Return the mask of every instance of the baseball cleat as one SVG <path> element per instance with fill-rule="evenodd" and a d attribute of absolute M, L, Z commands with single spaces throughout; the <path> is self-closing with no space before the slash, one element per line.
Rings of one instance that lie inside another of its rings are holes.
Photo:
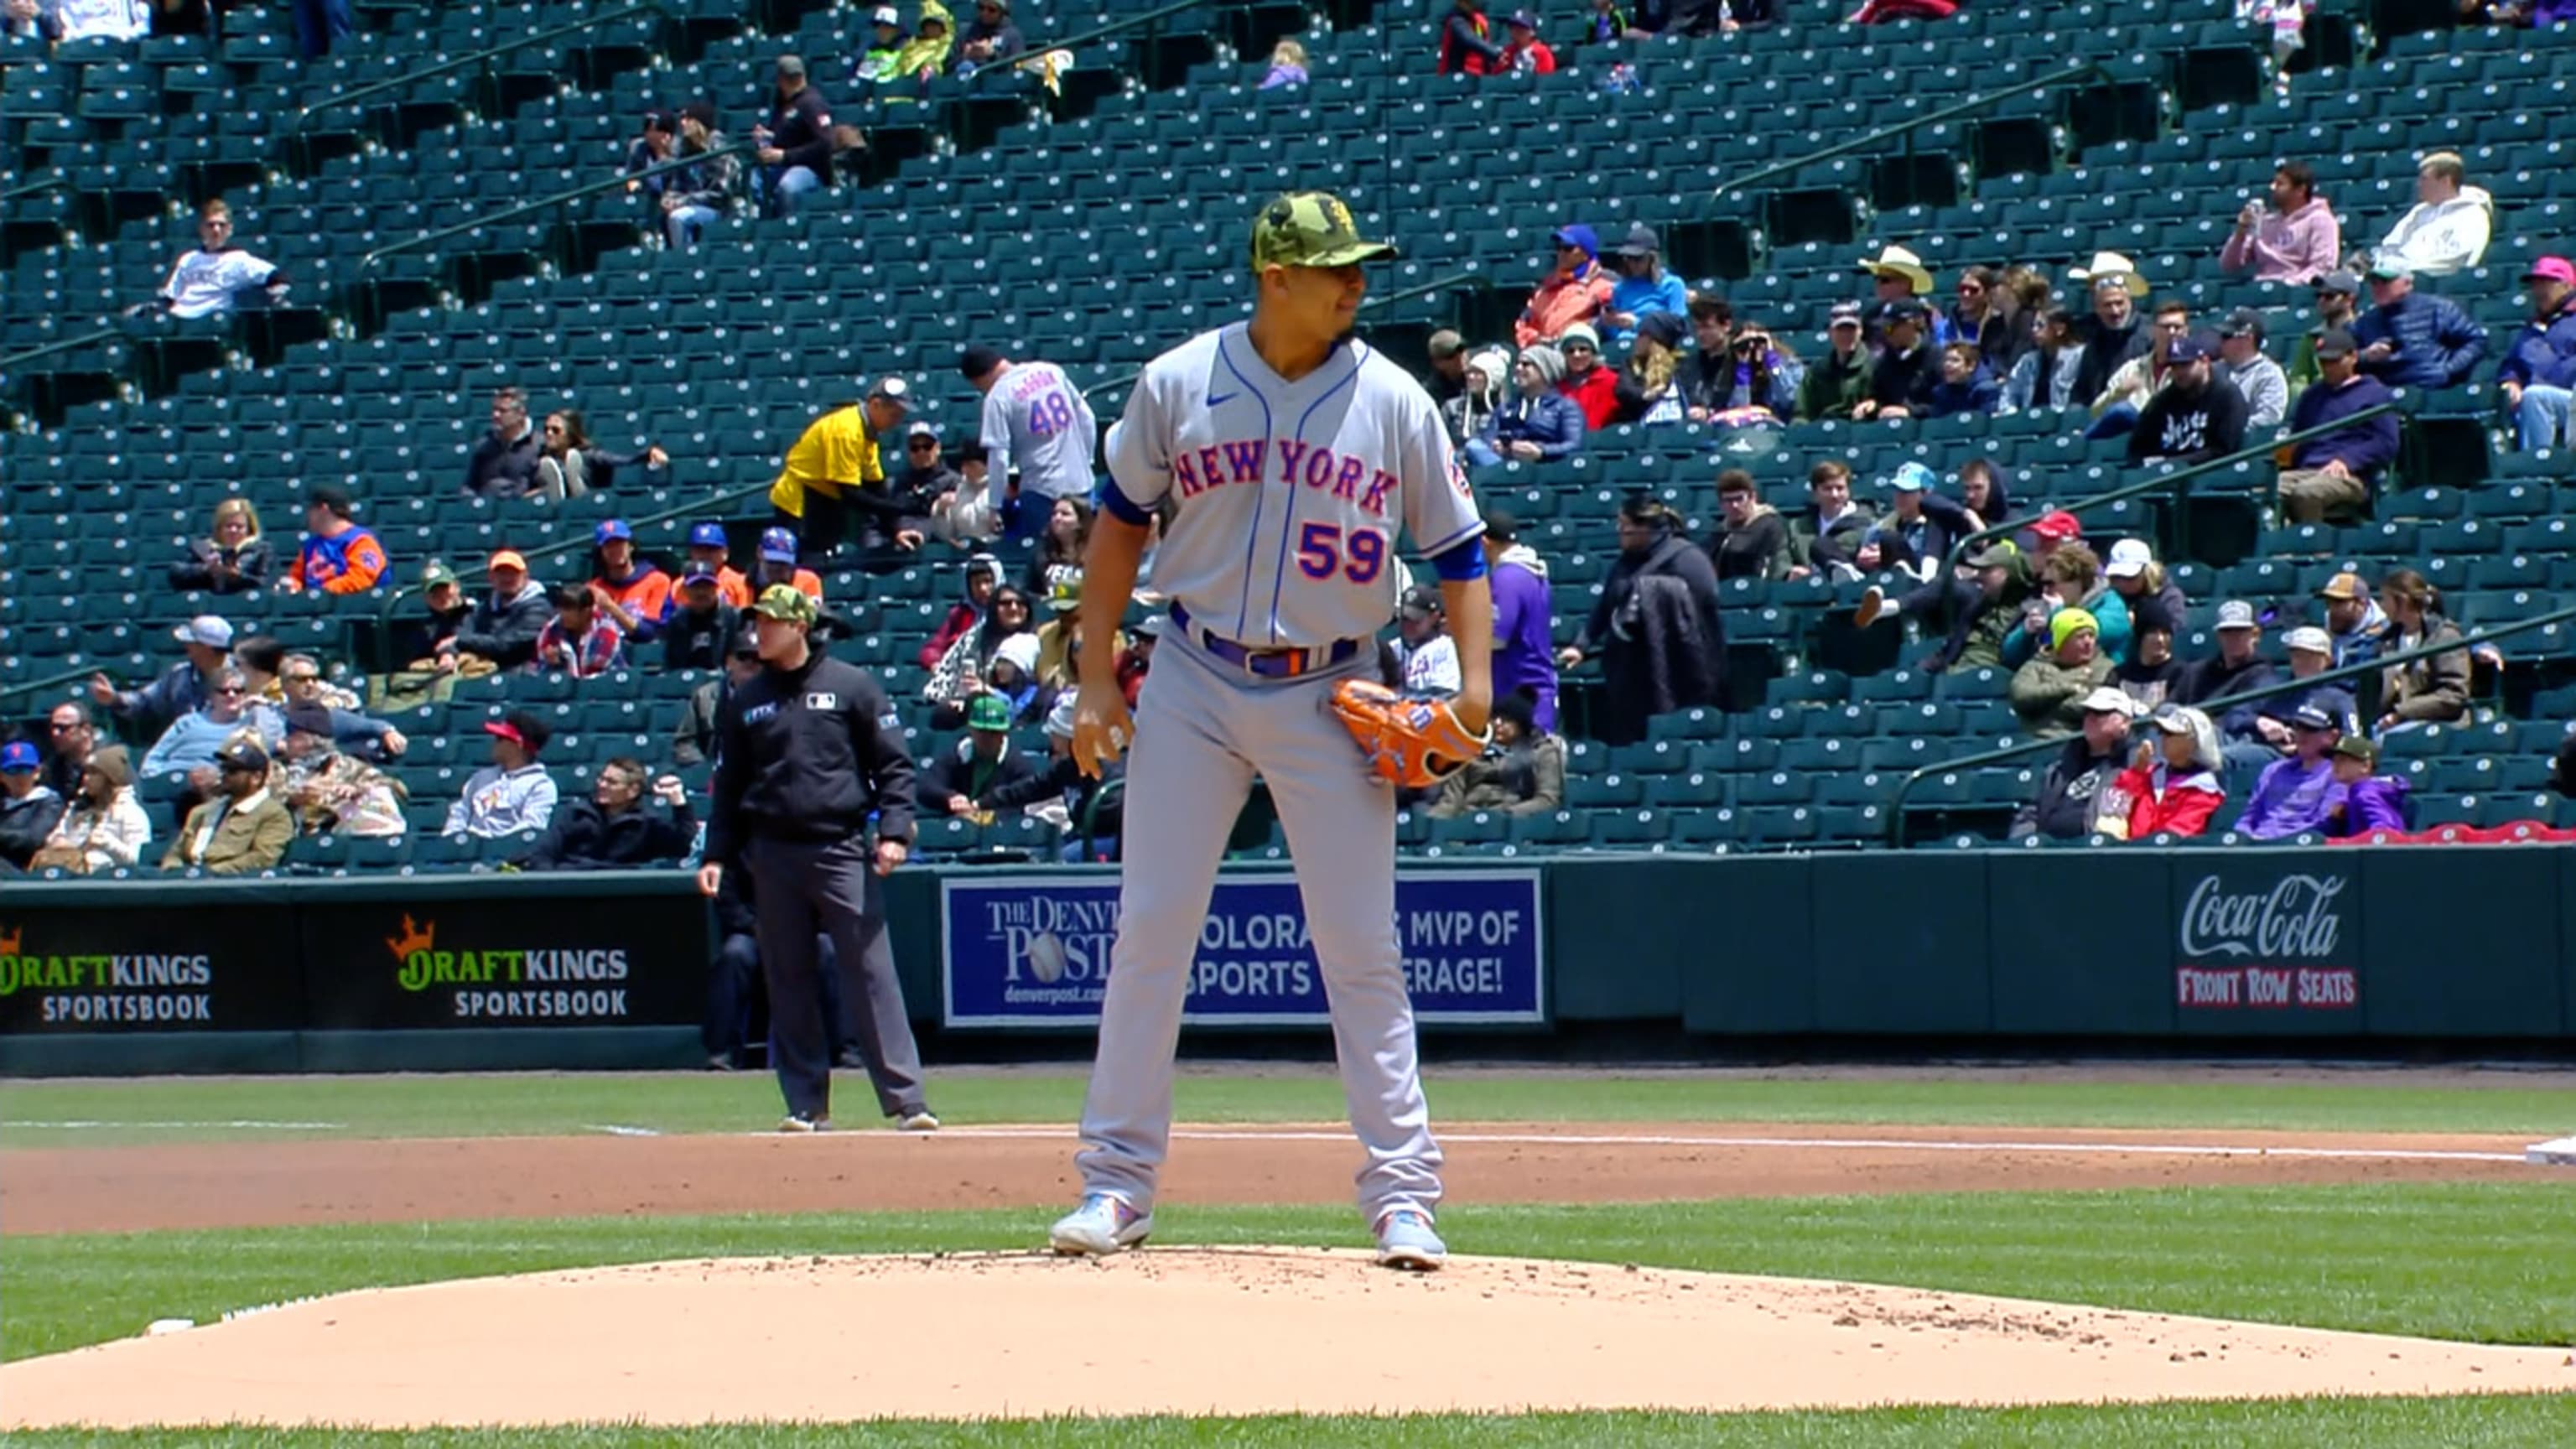
<path fill-rule="evenodd" d="M 793 1134 L 821 1133 L 830 1130 L 829 1118 L 820 1114 L 801 1112 L 791 1112 L 781 1120 L 777 1130 L 782 1133 Z"/>
<path fill-rule="evenodd" d="M 941 1121 L 925 1107 L 898 1114 L 895 1125 L 898 1131 L 917 1133 L 937 1132 Z"/>
<path fill-rule="evenodd" d="M 1055 1253 L 1071 1256 L 1104 1256 L 1142 1243 L 1152 1233 L 1151 1214 L 1139 1214 L 1122 1200 L 1103 1192 L 1087 1195 L 1080 1207 L 1057 1221 L 1050 1231 L 1050 1242 Z"/>
<path fill-rule="evenodd" d="M 1417 1271 L 1434 1271 L 1444 1264 L 1447 1253 L 1445 1244 L 1435 1231 L 1428 1216 L 1417 1210 L 1408 1208 L 1391 1211 L 1380 1220 L 1377 1230 L 1378 1247 L 1377 1260 L 1380 1265 Z"/>

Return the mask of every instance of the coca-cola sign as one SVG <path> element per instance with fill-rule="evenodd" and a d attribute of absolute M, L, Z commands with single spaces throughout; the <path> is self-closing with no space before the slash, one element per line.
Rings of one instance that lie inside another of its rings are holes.
<path fill-rule="evenodd" d="M 2177 930 L 2182 961 L 2176 967 L 2176 1002 L 2186 1010 L 2347 1013 L 2359 1006 L 2359 979 L 2351 959 L 2359 932 L 2346 929 L 2348 875 L 2295 871 L 2274 875 L 2259 868 L 2232 867 L 2203 873 L 2185 894 Z"/>
<path fill-rule="evenodd" d="M 2187 957 L 2266 961 L 2327 959 L 2337 954 L 2343 918 L 2336 902 L 2350 882 L 2346 876 L 2284 875 L 2267 890 L 2227 891 L 2219 874 L 2205 874 L 2190 891 L 2180 922 L 2180 947 Z"/>

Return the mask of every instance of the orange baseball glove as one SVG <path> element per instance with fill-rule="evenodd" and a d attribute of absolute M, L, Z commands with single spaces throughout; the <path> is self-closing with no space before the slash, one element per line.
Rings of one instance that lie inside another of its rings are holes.
<path fill-rule="evenodd" d="M 1337 686 L 1329 703 L 1334 714 L 1350 732 L 1376 774 L 1397 785 L 1418 788 L 1434 785 L 1483 752 L 1490 735 L 1466 730 L 1445 701 L 1409 698 L 1373 681 L 1349 679 Z"/>

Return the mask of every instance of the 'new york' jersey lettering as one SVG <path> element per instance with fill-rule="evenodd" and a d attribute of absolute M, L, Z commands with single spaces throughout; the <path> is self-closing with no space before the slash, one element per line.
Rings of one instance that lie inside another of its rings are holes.
<path fill-rule="evenodd" d="M 1480 516 L 1432 401 L 1410 375 L 1363 344 L 1347 343 L 1314 372 L 1292 383 L 1279 377 L 1254 353 L 1241 323 L 1184 342 L 1148 365 L 1106 441 L 1111 485 L 1141 508 L 1169 498 L 1178 506 L 1155 557 L 1154 587 L 1182 603 L 1201 627 L 1248 644 L 1310 646 L 1377 633 L 1393 614 L 1395 587 L 1389 565 L 1400 534 L 1425 553 L 1439 553 L 1481 534 Z"/>

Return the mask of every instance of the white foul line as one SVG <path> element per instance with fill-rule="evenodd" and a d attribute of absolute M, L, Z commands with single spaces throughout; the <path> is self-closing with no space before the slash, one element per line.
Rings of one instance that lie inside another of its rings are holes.
<path fill-rule="evenodd" d="M 1445 1130 L 1437 1134 L 1441 1142 L 1463 1144 L 1680 1147 L 1775 1149 L 2170 1156 L 2271 1157 L 2340 1160 L 2524 1162 L 2523 1154 L 2464 1150 L 2191 1144 L 1925 1140 L 1903 1139 L 1587 1134 L 1503 1133 Z M 1171 1135 L 1184 1140 L 1277 1142 L 1348 1141 L 1347 1131 L 1299 1129 L 1210 1130 L 1177 1128 Z M 1067 1129 L 965 1127 L 939 1135 L 1055 1140 L 1075 1135 Z"/>
<path fill-rule="evenodd" d="M 129 1129 L 158 1130 L 219 1128 L 224 1129 L 296 1131 L 325 1131 L 346 1130 L 344 1123 L 259 1120 L 253 1119 L 166 1121 L 85 1119 L 54 1120 L 0 1119 L 0 1131 L 28 1128 L 74 1130 Z"/>

